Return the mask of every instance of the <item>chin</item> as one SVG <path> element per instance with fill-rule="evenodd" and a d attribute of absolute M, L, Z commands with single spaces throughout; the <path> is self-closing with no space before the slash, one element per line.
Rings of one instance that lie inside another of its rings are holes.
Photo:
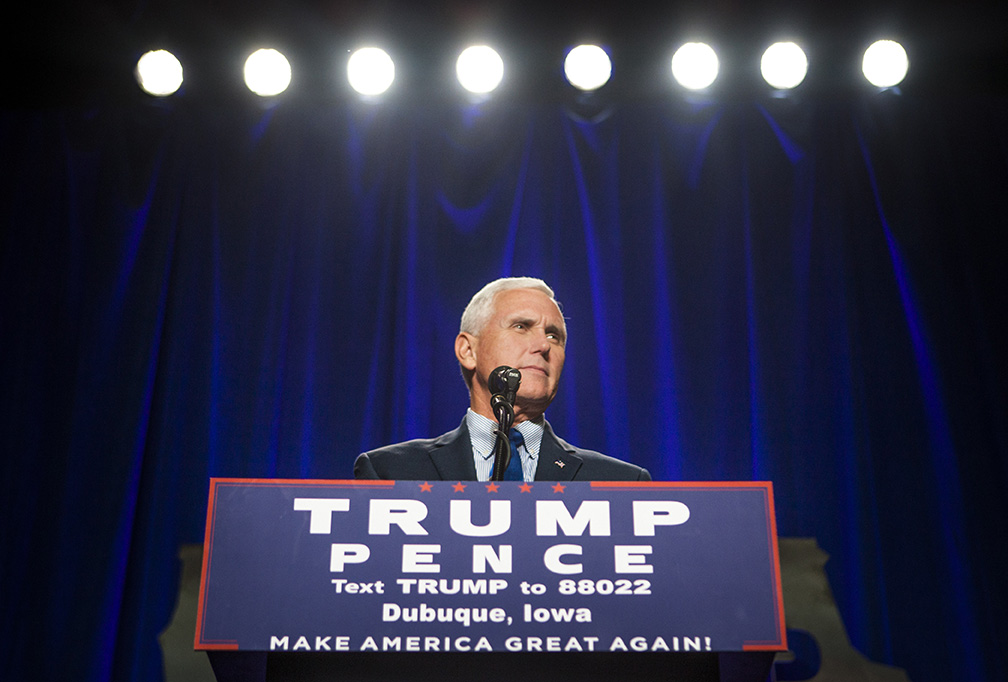
<path fill-rule="evenodd" d="M 519 400 L 523 400 L 538 403 L 545 401 L 548 401 L 553 397 L 550 391 L 543 388 L 542 389 L 530 390 L 519 390 L 517 396 Z"/>
<path fill-rule="evenodd" d="M 517 402 L 523 405 L 543 410 L 552 402 L 553 395 L 547 392 L 537 392 L 533 394 L 525 394 L 519 393 L 517 397 Z"/>

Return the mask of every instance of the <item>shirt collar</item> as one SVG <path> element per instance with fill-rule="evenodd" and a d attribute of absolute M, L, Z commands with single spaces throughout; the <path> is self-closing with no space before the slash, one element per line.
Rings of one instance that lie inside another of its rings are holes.
<path fill-rule="evenodd" d="M 473 411 L 470 407 L 466 414 L 466 422 L 470 435 L 474 452 L 485 460 L 493 456 L 493 449 L 496 438 L 495 433 L 497 426 L 497 422 Z M 524 446 L 529 456 L 535 460 L 538 456 L 544 431 L 544 418 L 540 417 L 537 421 L 523 421 L 513 426 L 522 434 L 524 441 Z"/>

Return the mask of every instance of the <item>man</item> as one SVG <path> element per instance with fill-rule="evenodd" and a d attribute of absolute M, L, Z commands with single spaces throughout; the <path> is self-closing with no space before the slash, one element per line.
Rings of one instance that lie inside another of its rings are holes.
<path fill-rule="evenodd" d="M 356 479 L 445 480 L 490 480 L 493 464 L 493 450 L 497 425 L 490 402 L 489 375 L 496 368 L 505 364 L 521 371 L 521 381 L 514 406 L 514 426 L 522 438 L 513 437 L 521 466 L 520 477 L 527 481 L 599 480 L 651 480 L 646 469 L 595 452 L 574 447 L 557 437 L 543 415 L 556 394 L 565 358 L 566 325 L 552 290 L 542 280 L 522 277 L 497 279 L 481 289 L 464 309 L 454 349 L 470 394 L 470 407 L 460 427 L 437 438 L 413 440 L 361 454 L 354 465 Z"/>

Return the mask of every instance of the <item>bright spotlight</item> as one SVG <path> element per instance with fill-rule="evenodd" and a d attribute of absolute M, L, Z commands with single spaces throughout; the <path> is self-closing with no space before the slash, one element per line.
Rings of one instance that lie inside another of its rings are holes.
<path fill-rule="evenodd" d="M 584 91 L 593 91 L 607 83 L 612 73 L 612 65 L 609 56 L 601 47 L 594 45 L 580 45 L 570 50 L 565 59 L 564 66 L 564 71 L 568 81 L 575 87 Z"/>
<path fill-rule="evenodd" d="M 802 82 L 807 74 L 808 62 L 806 55 L 798 45 L 792 42 L 779 42 L 770 46 L 764 53 L 761 60 L 761 72 L 765 81 L 774 88 L 782 90 L 794 88 Z"/>
<path fill-rule="evenodd" d="M 671 66 L 673 75 L 676 81 L 685 88 L 692 90 L 702 90 L 710 86 L 717 78 L 719 66 L 717 56 L 713 49 L 706 43 L 692 42 L 685 44 L 678 49 L 673 56 Z"/>
<path fill-rule="evenodd" d="M 500 83 L 503 77 L 503 62 L 498 53 L 488 46 L 480 45 L 466 48 L 459 56 L 456 65 L 456 71 L 459 82 L 468 91 L 478 94 L 484 94 L 493 91 Z"/>
<path fill-rule="evenodd" d="M 354 52 L 349 59 L 347 66 L 347 72 L 349 83 L 354 90 L 363 95 L 378 95 L 384 93 L 391 85 L 395 76 L 395 68 L 392 59 L 384 50 L 374 47 L 365 47 Z"/>
<path fill-rule="evenodd" d="M 148 52 L 141 56 L 137 63 L 135 70 L 135 76 L 140 87 L 149 94 L 157 96 L 166 96 L 175 93 L 181 85 L 183 78 L 183 72 L 182 65 L 176 57 L 166 50 L 157 50 Z"/>
<path fill-rule="evenodd" d="M 244 67 L 244 77 L 247 87 L 253 92 L 264 97 L 274 96 L 286 90 L 291 81 L 291 68 L 287 59 L 279 52 L 273 49 L 259 49 L 251 54 L 246 61 Z"/>
<path fill-rule="evenodd" d="M 862 68 L 863 73 L 868 81 L 878 88 L 892 87 L 902 82 L 908 72 L 909 62 L 905 49 L 897 42 L 889 40 L 880 40 L 868 47 L 864 54 Z"/>

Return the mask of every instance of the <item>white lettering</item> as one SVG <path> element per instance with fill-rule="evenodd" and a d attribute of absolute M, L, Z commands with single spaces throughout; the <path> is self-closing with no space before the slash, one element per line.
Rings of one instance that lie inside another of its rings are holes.
<path fill-rule="evenodd" d="M 403 594 L 455 594 L 459 592 L 459 579 L 442 579 L 438 580 L 430 579 L 400 578 L 396 580 Z M 502 579 L 467 579 L 461 579 L 461 594 L 468 595 L 496 594 L 507 588 L 508 582 Z"/>
<path fill-rule="evenodd" d="M 608 501 L 582 501 L 573 518 L 561 500 L 539 500 L 536 504 L 536 532 L 538 536 L 554 536 L 558 534 L 558 526 L 566 536 L 581 536 L 587 527 L 591 536 L 610 536 L 610 510 Z"/>
<path fill-rule="evenodd" d="M 433 563 L 434 555 L 441 552 L 441 545 L 437 544 L 404 544 L 402 547 L 402 572 L 405 573 L 415 572 L 420 573 L 436 573 L 440 571 L 440 564 Z"/>
<path fill-rule="evenodd" d="M 450 527 L 458 534 L 471 537 L 490 537 L 504 534 L 509 530 L 511 523 L 511 502 L 507 500 L 490 500 L 490 517 L 488 523 L 483 526 L 477 526 L 472 523 L 472 501 L 467 499 L 453 499 L 450 503 Z"/>
<path fill-rule="evenodd" d="M 525 622 L 536 622 L 540 623 L 551 622 L 592 622 L 592 615 L 590 609 L 586 608 L 532 608 L 531 604 L 527 603 L 523 605 L 523 618 Z"/>
<path fill-rule="evenodd" d="M 615 572 L 619 574 L 626 574 L 630 573 L 639 574 L 650 574 L 654 572 L 653 566 L 647 564 L 645 556 L 652 553 L 653 549 L 651 545 L 614 545 L 614 554 Z"/>
<path fill-rule="evenodd" d="M 310 534 L 331 534 L 332 513 L 338 511 L 346 512 L 350 509 L 350 499 L 306 498 L 294 498 L 293 509 L 297 511 L 310 511 L 309 530 Z"/>
<path fill-rule="evenodd" d="M 690 513 L 689 508 L 683 503 L 676 501 L 635 500 L 633 504 L 633 516 L 634 536 L 655 536 L 655 526 L 662 525 L 679 525 L 684 523 L 689 519 Z"/>
<path fill-rule="evenodd" d="M 503 608 L 469 607 L 432 607 L 423 602 L 418 607 L 405 607 L 392 603 L 383 603 L 382 608 L 382 622 L 395 622 L 400 621 L 413 623 L 454 622 L 468 628 L 472 623 L 503 623 L 507 618 L 507 613 Z"/>
<path fill-rule="evenodd" d="M 357 543 L 333 543 L 331 547 L 330 568 L 330 572 L 342 572 L 347 564 L 359 564 L 367 561 L 370 555 L 370 549 L 365 545 Z"/>
<path fill-rule="evenodd" d="M 595 651 L 595 645 L 598 641 L 598 637 L 582 637 L 580 641 L 575 637 L 570 637 L 566 644 L 560 649 L 560 638 L 546 638 L 545 644 L 548 651 Z M 519 637 L 508 637 L 504 642 L 505 648 L 510 652 L 529 651 L 543 651 L 543 637 L 528 636 L 524 641 Z"/>
<path fill-rule="evenodd" d="M 427 517 L 428 510 L 425 504 L 419 500 L 403 499 L 372 499 L 370 502 L 369 527 L 368 531 L 370 535 L 389 535 L 391 526 L 396 525 L 407 535 L 427 535 L 427 531 L 419 523 Z"/>
<path fill-rule="evenodd" d="M 559 544 L 548 548 L 544 554 L 544 564 L 548 570 L 554 573 L 561 574 L 574 574 L 581 573 L 583 568 L 581 563 L 564 564 L 560 561 L 560 557 L 567 555 L 575 555 L 579 556 L 583 553 L 581 546 L 570 544 Z"/>
<path fill-rule="evenodd" d="M 487 572 L 488 565 L 495 573 L 512 573 L 512 545 L 499 545 L 496 554 L 493 547 L 489 545 L 473 545 L 473 553 L 472 572 L 476 574 Z"/>

